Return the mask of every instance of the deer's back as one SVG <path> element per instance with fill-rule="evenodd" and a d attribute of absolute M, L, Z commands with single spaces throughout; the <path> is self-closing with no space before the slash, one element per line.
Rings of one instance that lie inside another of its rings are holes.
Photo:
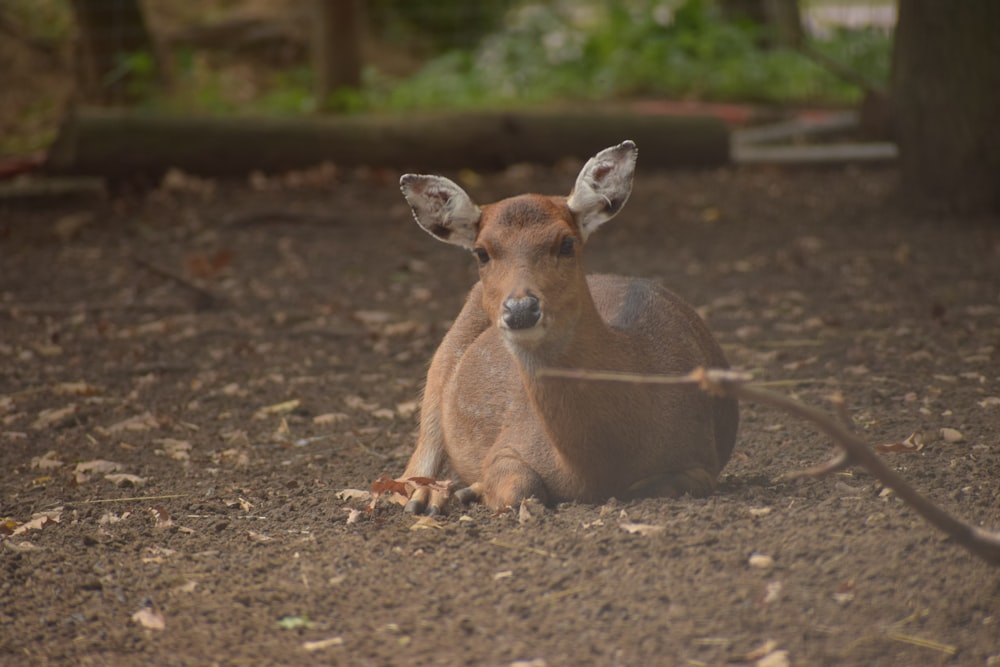
<path fill-rule="evenodd" d="M 657 373 L 684 373 L 699 365 L 716 366 L 728 366 L 724 354 L 705 324 L 692 307 L 674 292 L 651 280 L 614 275 L 599 274 L 588 276 L 588 284 L 599 312 L 607 324 L 625 336 L 630 344 L 641 350 L 641 368 L 619 370 L 642 370 Z"/>
<path fill-rule="evenodd" d="M 669 289 L 651 280 L 615 275 L 599 274 L 588 276 L 588 283 L 599 312 L 609 325 L 623 334 L 638 353 L 637 365 L 624 371 L 670 375 L 684 374 L 699 366 L 728 369 L 729 364 L 722 350 L 705 323 L 690 304 Z M 729 398 L 710 398 L 700 395 L 698 401 L 709 401 L 719 469 L 727 462 L 734 446 L 739 421 L 737 400 Z M 681 416 L 672 414 L 671 420 Z"/>

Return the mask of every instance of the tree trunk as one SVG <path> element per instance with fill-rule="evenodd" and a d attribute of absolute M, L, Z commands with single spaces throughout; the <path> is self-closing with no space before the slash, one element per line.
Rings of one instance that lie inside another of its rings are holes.
<path fill-rule="evenodd" d="M 79 36 L 79 54 L 77 81 L 81 99 L 87 103 L 104 105 L 132 103 L 148 94 L 150 86 L 162 84 L 165 78 L 164 70 L 147 27 L 139 0 L 71 0 Z"/>
<path fill-rule="evenodd" d="M 937 0 L 900 0 L 893 58 L 892 105 L 900 151 L 903 193 L 907 200 L 923 207 L 971 214 L 1000 212 L 1000 40 L 997 35 L 1000 24 L 1000 3 L 995 0 L 962 0 L 954 3 Z"/>
<path fill-rule="evenodd" d="M 804 41 L 804 33 L 798 4 L 798 0 L 721 0 L 720 5 L 726 18 L 747 20 L 767 26 L 771 33 L 770 37 L 776 45 L 793 48 L 801 46 Z"/>
<path fill-rule="evenodd" d="M 312 46 L 315 76 L 315 93 L 318 110 L 329 110 L 337 107 L 337 102 L 330 97 L 339 91 L 361 88 L 362 57 L 361 52 L 362 9 L 360 0 L 314 0 L 314 21 Z"/>

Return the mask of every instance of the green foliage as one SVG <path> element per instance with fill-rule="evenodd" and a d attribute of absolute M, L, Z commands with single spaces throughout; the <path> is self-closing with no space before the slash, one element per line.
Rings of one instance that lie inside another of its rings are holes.
<path fill-rule="evenodd" d="M 500 26 L 507 11 L 515 4 L 515 0 L 435 0 L 431 2 L 415 2 L 411 0 L 366 0 L 366 11 L 372 26 L 376 32 L 393 41 L 404 40 L 428 43 L 433 50 L 472 49 L 482 37 L 493 32 Z"/>
<path fill-rule="evenodd" d="M 7 22 L 23 31 L 22 36 L 27 39 L 54 49 L 66 41 L 71 33 L 71 14 L 68 0 L 1 0 L 0 10 Z"/>
<path fill-rule="evenodd" d="M 144 51 L 131 52 L 119 54 L 116 67 L 105 78 L 104 85 L 112 85 L 122 79 L 125 83 L 128 99 L 140 101 L 147 99 L 153 95 L 157 89 L 159 84 L 154 58 L 151 53 Z"/>
<path fill-rule="evenodd" d="M 394 84 L 375 80 L 365 100 L 371 108 L 409 109 L 439 107 L 457 108 L 522 105 L 553 100 L 584 100 L 643 95 L 785 103 L 820 102 L 855 102 L 862 92 L 796 52 L 781 49 L 765 50 L 761 46 L 766 36 L 757 25 L 724 21 L 713 3 L 703 0 L 617 0 L 601 3 L 557 1 L 524 4 L 509 13 L 503 30 L 486 37 L 475 50 L 454 51 L 434 59 L 412 78 Z M 877 83 L 887 81 L 891 37 L 874 31 L 837 31 L 829 40 L 815 41 L 813 46 Z"/>
<path fill-rule="evenodd" d="M 863 92 L 796 51 L 766 48 L 766 29 L 750 22 L 724 20 L 714 0 L 443 0 L 433 3 L 404 0 L 369 0 L 368 12 L 381 35 L 416 35 L 439 54 L 426 61 L 415 75 L 396 80 L 371 67 L 364 70 L 362 90 L 338 90 L 321 103 L 313 97 L 313 74 L 308 64 L 290 68 L 246 67 L 234 58 L 181 49 L 173 54 L 174 89 L 155 90 L 151 61 L 137 53 L 123 59 L 120 74 L 129 74 L 146 106 L 170 112 L 299 114 L 322 110 L 348 113 L 429 109 L 512 108 L 556 102 L 601 101 L 640 96 L 774 103 L 854 103 Z M 876 30 L 837 30 L 825 39 L 810 39 L 810 46 L 880 86 L 888 81 L 891 36 Z"/>

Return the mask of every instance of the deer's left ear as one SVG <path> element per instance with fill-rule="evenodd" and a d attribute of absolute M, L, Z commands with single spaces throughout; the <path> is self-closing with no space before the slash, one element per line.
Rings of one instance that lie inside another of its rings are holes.
<path fill-rule="evenodd" d="M 441 176 L 406 174 L 400 180 L 401 191 L 411 207 L 416 222 L 426 231 L 440 240 L 464 247 L 470 250 L 474 247 L 481 211 L 464 190 L 451 180 Z"/>
<path fill-rule="evenodd" d="M 637 157 L 637 147 L 633 141 L 627 140 L 618 145 L 603 150 L 589 160 L 584 166 L 567 201 L 567 205 L 576 218 L 584 241 L 594 231 L 617 214 L 622 208 L 630 196 Z"/>

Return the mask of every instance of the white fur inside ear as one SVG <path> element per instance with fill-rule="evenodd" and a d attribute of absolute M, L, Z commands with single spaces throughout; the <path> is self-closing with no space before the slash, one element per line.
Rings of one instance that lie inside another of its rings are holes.
<path fill-rule="evenodd" d="M 617 214 L 628 200 L 631 192 L 637 154 L 636 144 L 629 140 L 615 146 L 602 150 L 585 164 L 567 201 L 567 205 L 576 217 L 584 240 L 594 231 Z"/>
<path fill-rule="evenodd" d="M 440 176 L 428 175 L 406 174 L 400 178 L 400 188 L 411 208 L 416 222 L 426 231 L 440 240 L 472 249 L 476 239 L 481 211 L 462 188 L 449 179 Z"/>

